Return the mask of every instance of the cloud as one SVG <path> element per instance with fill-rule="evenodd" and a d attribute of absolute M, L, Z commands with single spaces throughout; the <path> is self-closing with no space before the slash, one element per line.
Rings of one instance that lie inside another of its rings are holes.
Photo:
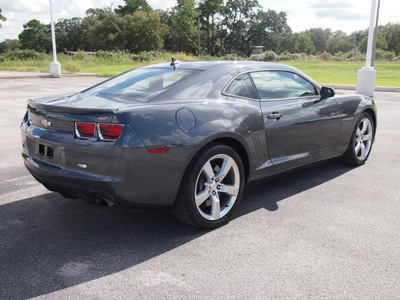
<path fill-rule="evenodd" d="M 338 8 L 340 9 L 325 9 L 319 10 L 315 12 L 315 16 L 319 18 L 332 18 L 338 20 L 345 20 L 343 21 L 352 20 L 367 20 L 369 19 L 369 15 L 357 13 L 357 12 L 346 10 L 348 9 L 342 9 Z"/>
<path fill-rule="evenodd" d="M 341 7 L 346 7 L 351 8 L 349 7 L 354 7 L 354 2 L 336 1 L 319 1 L 317 2 L 309 2 L 308 5 L 309 8 L 312 9 L 336 8 Z"/>
<path fill-rule="evenodd" d="M 286 11 L 288 18 L 288 23 L 291 27 L 293 31 L 298 32 L 315 27 L 330 28 L 334 31 L 341 30 L 349 34 L 355 31 L 367 29 L 369 25 L 369 20 L 371 8 L 371 1 L 364 0 L 340 1 L 302 0 L 291 0 L 287 6 Z M 400 21 L 400 11 L 392 8 L 398 6 L 398 0 L 386 0 L 381 2 L 380 9 L 379 24 L 385 25 L 390 22 L 397 23 Z"/>

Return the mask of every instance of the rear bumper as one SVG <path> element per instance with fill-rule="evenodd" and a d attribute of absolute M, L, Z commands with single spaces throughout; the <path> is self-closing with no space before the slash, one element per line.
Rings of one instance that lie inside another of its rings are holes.
<path fill-rule="evenodd" d="M 170 149 L 169 153 L 150 154 L 133 132 L 125 132 L 125 136 L 115 143 L 97 143 L 78 140 L 65 133 L 50 133 L 46 130 L 23 124 L 21 128 L 22 146 L 22 155 L 26 168 L 37 180 L 50 190 L 76 198 L 93 201 L 98 197 L 112 201 L 122 208 L 135 209 L 146 209 L 168 207 L 174 203 L 185 166 L 184 162 L 189 153 L 181 148 Z M 87 169 L 80 169 L 78 164 L 87 164 Z"/>

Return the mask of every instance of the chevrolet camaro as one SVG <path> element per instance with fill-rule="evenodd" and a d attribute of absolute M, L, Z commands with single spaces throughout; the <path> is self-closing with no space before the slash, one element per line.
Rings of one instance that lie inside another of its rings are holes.
<path fill-rule="evenodd" d="M 246 182 L 280 173 L 315 162 L 340 157 L 348 164 L 356 166 L 363 164 L 370 154 L 377 123 L 376 108 L 372 98 L 362 95 L 337 95 L 332 88 L 321 86 L 302 72 L 290 66 L 275 63 L 218 61 L 208 62 L 183 62 L 173 59 L 172 63 L 161 63 L 136 68 L 78 93 L 28 100 L 27 110 L 21 125 L 23 161 L 29 172 L 48 189 L 68 198 L 80 198 L 86 202 L 117 206 L 127 209 L 147 209 L 170 208 L 177 218 L 186 223 L 203 228 L 213 228 L 228 222 L 239 203 Z"/>

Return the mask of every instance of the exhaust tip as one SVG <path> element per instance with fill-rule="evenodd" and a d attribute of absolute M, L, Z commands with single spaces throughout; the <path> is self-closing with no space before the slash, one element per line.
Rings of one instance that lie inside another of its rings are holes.
<path fill-rule="evenodd" d="M 108 199 L 100 197 L 97 197 L 96 199 L 96 203 L 101 206 L 107 207 L 111 207 L 115 205 L 116 204 L 112 201 Z"/>

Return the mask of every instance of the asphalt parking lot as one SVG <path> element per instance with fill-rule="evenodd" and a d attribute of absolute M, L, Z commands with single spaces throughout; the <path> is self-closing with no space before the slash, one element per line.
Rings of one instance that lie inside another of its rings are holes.
<path fill-rule="evenodd" d="M 189 227 L 175 220 L 169 212 L 129 212 L 97 206 L 89 206 L 78 200 L 70 200 L 48 191 L 33 179 L 25 169 L 20 154 L 19 124 L 25 112 L 27 98 L 79 91 L 102 80 L 97 77 L 70 77 L 61 79 L 39 78 L 0 79 L 0 224 L 0 299 L 23 299 L 27 298 L 56 299 L 118 299 L 122 298 L 143 299 L 400 299 L 400 97 L 400 93 L 377 92 L 375 96 L 379 113 L 376 140 L 368 162 L 359 168 L 349 168 L 337 160 L 310 167 L 272 179 L 259 181 L 249 184 L 235 218 L 224 227 L 211 231 L 205 231 Z"/>

